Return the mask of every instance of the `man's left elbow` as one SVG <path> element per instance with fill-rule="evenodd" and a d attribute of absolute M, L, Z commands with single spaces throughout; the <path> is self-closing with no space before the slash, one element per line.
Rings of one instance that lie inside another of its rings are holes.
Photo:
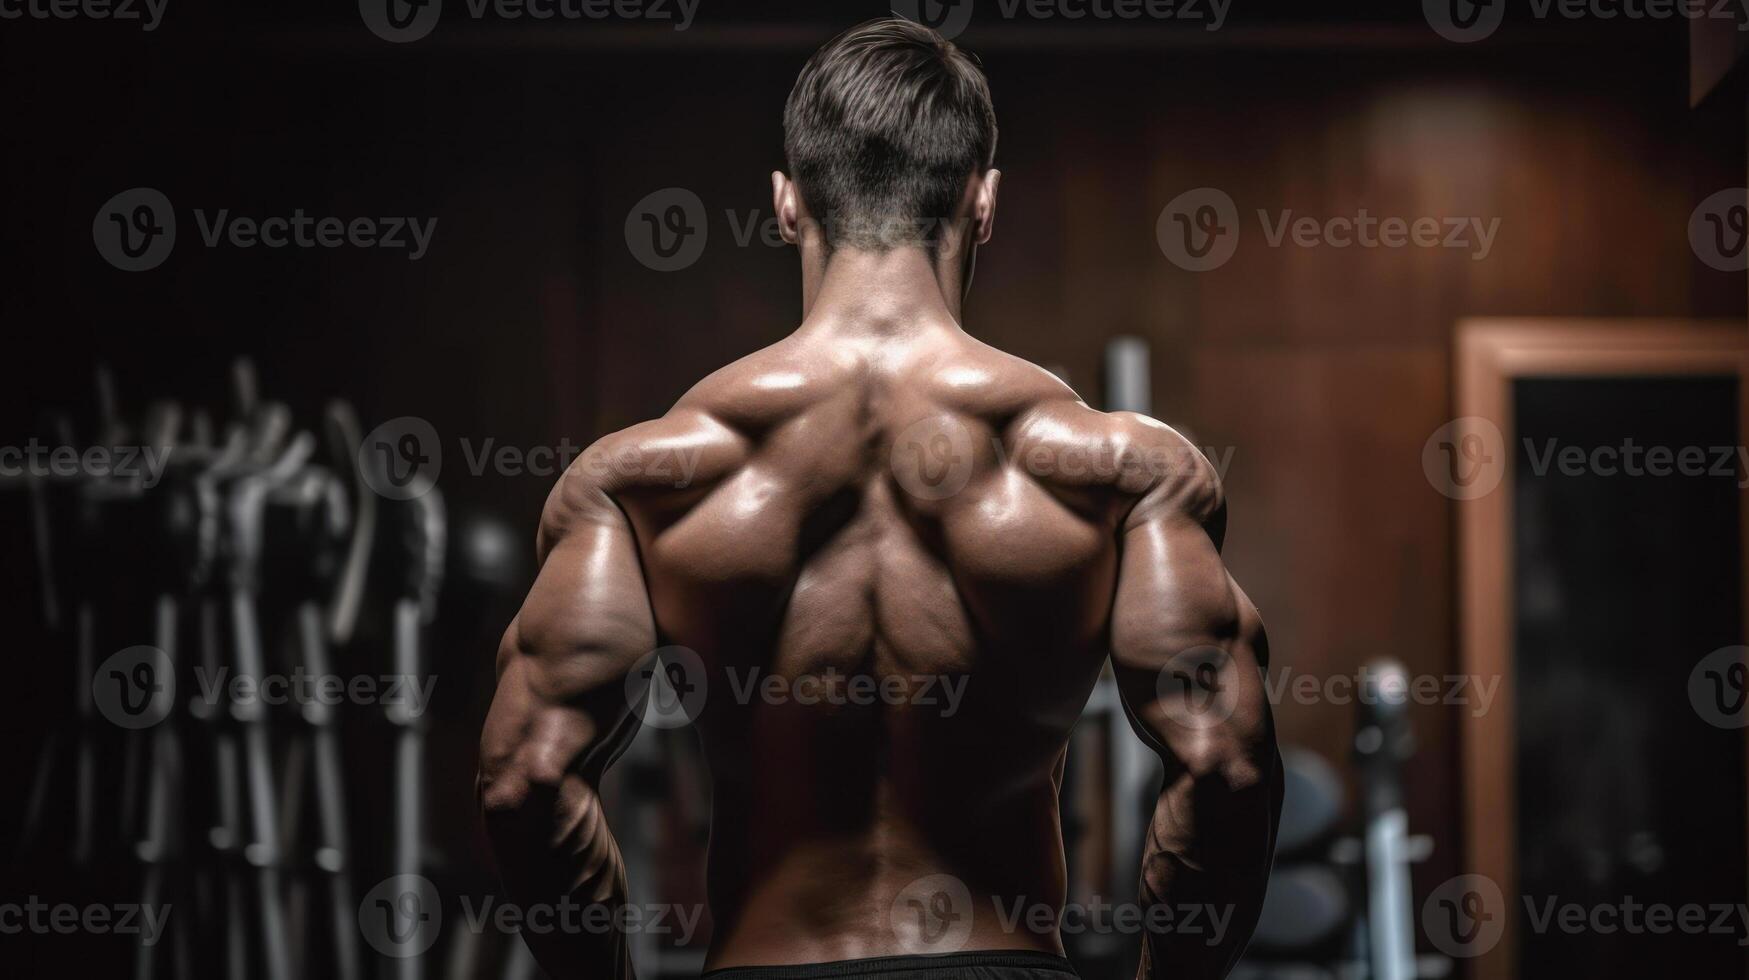
<path fill-rule="evenodd" d="M 1190 767 L 1199 783 L 1218 786 L 1227 792 L 1238 793 L 1264 786 L 1273 776 L 1277 762 L 1276 742 L 1267 711 L 1240 711 L 1232 718 L 1206 731 Z"/>

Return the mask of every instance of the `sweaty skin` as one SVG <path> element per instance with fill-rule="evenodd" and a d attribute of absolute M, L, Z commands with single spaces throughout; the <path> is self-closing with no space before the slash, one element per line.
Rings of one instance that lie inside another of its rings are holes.
<path fill-rule="evenodd" d="M 481 800 L 509 890 L 517 902 L 625 903 L 625 871 L 596 793 L 603 771 L 636 730 L 625 681 L 658 646 L 689 647 L 704 665 L 705 705 L 695 718 L 714 784 L 708 888 L 715 930 L 706 969 L 980 950 L 1063 951 L 1057 929 L 1028 916 L 1007 923 L 997 909 L 1063 906 L 1066 884 L 1058 798 L 1068 737 L 1108 657 L 1135 730 L 1163 759 L 1167 774 L 1148 833 L 1139 889 L 1142 905 L 1202 906 L 1200 933 L 1152 932 L 1143 939 L 1142 976 L 1214 977 L 1228 970 L 1253 929 L 1270 860 L 1280 774 L 1260 673 L 1266 653 L 1261 621 L 1218 557 L 1225 512 L 1214 468 L 1173 429 L 1141 415 L 1092 411 L 1050 373 L 980 343 L 958 327 L 957 289 L 920 249 L 840 254 L 809 283 L 804 324 L 790 337 L 706 377 L 663 417 L 605 437 L 567 471 L 548 499 L 537 540 L 542 570 L 498 652 L 499 686 L 482 741 Z M 525 936 L 551 977 L 632 977 L 623 936 L 588 931 Z M 860 702 L 842 696 L 853 678 L 869 678 Z M 775 698 L 747 679 L 784 678 Z M 1229 920 L 1218 943 L 1205 924 Z"/>

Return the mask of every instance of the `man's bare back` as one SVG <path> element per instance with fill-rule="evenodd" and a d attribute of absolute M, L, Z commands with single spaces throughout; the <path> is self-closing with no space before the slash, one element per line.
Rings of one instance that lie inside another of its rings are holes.
<path fill-rule="evenodd" d="M 929 936 L 902 936 L 910 917 L 870 916 L 917 879 L 939 872 L 964 881 L 976 905 L 988 909 L 990 896 L 1060 906 L 1064 884 L 1056 792 L 1066 739 L 1099 673 L 1116 565 L 1116 523 L 1136 496 L 1118 491 L 1111 462 L 1123 440 L 1171 438 L 1168 432 L 1089 411 L 1050 374 L 984 346 L 949 324 L 879 326 L 847 339 L 826 326 L 751 356 L 704 381 L 667 418 L 622 434 L 643 452 L 670 439 L 706 445 L 696 487 L 615 486 L 640 543 L 659 639 L 698 651 L 711 694 L 698 720 L 716 788 L 710 880 L 720 963 L 825 962 L 899 951 L 930 952 Z M 1107 464 L 1105 476 L 1040 478 L 1014 461 L 1071 447 Z M 1055 935 L 1003 934 L 986 914 L 975 918 L 971 947 L 1060 949 Z M 774 698 L 738 702 L 754 678 L 782 677 Z M 839 696 L 810 698 L 801 677 L 827 678 Z M 880 692 L 849 700 L 853 677 Z"/>
<path fill-rule="evenodd" d="M 1225 513 L 1213 467 L 1172 429 L 1137 414 L 1094 412 L 1051 374 L 976 341 L 958 326 L 971 244 L 988 239 L 997 173 L 971 179 L 956 208 L 964 222 L 933 248 L 829 248 L 806 231 L 806 210 L 792 183 L 774 174 L 774 200 L 786 238 L 802 248 L 804 322 L 792 336 L 710 375 L 662 417 L 601 439 L 570 468 L 549 497 L 538 539 L 542 571 L 499 651 L 499 687 L 482 741 L 481 800 L 513 896 L 617 906 L 627 901 L 624 871 L 597 794 L 601 774 L 636 731 L 653 655 L 689 665 L 682 683 L 710 765 L 713 805 L 708 885 L 715 930 L 706 968 L 824 964 L 875 957 L 1020 950 L 1067 967 L 1053 915 L 1066 898 L 1058 796 L 1068 737 L 1108 657 L 1134 727 L 1167 765 L 1140 875 L 1141 907 L 1198 903 L 1239 913 L 1225 942 L 1146 933 L 1141 969 L 1189 977 L 1224 973 L 1253 925 L 1268 866 L 1279 775 L 1259 671 L 1264 652 L 1260 619 L 1218 558 Z M 630 976 L 623 935 L 526 936 L 551 975 Z"/>

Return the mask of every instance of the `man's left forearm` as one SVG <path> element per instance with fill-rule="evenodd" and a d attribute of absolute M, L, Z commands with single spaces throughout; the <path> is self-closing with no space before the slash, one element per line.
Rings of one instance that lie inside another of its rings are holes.
<path fill-rule="evenodd" d="M 1138 977 L 1142 980 L 1165 977 L 1199 980 L 1225 977 L 1247 945 L 1258 919 L 1271 865 L 1283 777 L 1272 739 L 1265 757 L 1198 776 L 1186 770 L 1167 779 L 1149 826 L 1140 883 L 1143 920 L 1147 925 Z"/>

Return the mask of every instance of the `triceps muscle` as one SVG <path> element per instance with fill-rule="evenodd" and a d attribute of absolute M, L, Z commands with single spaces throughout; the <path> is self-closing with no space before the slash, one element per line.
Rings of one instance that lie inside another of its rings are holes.
<path fill-rule="evenodd" d="M 597 792 L 602 773 L 637 730 L 638 718 L 628 697 L 626 678 L 655 645 L 655 631 L 632 532 L 622 513 L 606 498 L 569 501 L 561 489 L 549 503 L 542 531 L 543 564 L 529 596 L 504 636 L 498 657 L 499 681 L 482 737 L 479 795 L 510 898 L 525 907 L 565 902 L 616 907 L 626 902 L 625 871 Z M 549 975 L 631 976 L 625 938 L 610 930 L 602 933 L 526 935 L 529 945 Z"/>

